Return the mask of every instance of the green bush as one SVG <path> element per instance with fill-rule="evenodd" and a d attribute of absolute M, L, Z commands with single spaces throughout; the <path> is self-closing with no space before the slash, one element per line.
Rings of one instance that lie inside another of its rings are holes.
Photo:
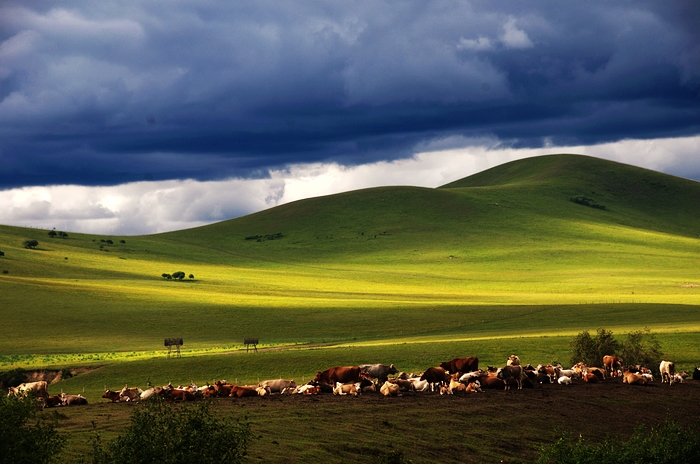
<path fill-rule="evenodd" d="M 37 240 L 33 239 L 28 239 L 23 242 L 23 247 L 28 249 L 32 249 L 39 245 L 39 243 Z"/>
<path fill-rule="evenodd" d="M 56 462 L 60 462 L 59 455 L 66 443 L 65 439 L 55 429 L 57 423 L 36 418 L 39 407 L 38 401 L 32 397 L 23 397 L 7 396 L 3 394 L 0 398 L 0 462 L 18 464 L 36 464 Z"/>
<path fill-rule="evenodd" d="M 644 426 L 639 426 L 629 441 L 608 438 L 603 443 L 596 445 L 590 444 L 580 436 L 576 441 L 569 433 L 561 434 L 554 444 L 540 448 L 539 464 L 626 464 L 649 463 L 690 463 L 695 462 L 700 451 L 700 430 L 696 424 L 690 427 L 685 427 L 674 421 L 668 419 L 664 424 L 651 427 L 647 433 Z"/>
<path fill-rule="evenodd" d="M 210 410 L 211 403 L 207 401 L 194 405 L 170 405 L 161 400 L 155 400 L 134 409 L 131 418 L 131 423 L 125 434 L 107 444 L 106 450 L 97 434 L 92 438 L 92 464 L 123 464 L 152 463 L 156 462 L 172 464 L 189 463 L 241 463 L 245 457 L 248 443 L 252 436 L 249 425 L 226 418 L 217 418 Z"/>
<path fill-rule="evenodd" d="M 591 336 L 588 331 L 582 332 L 575 336 L 570 343 L 572 350 L 571 365 L 582 362 L 590 366 L 601 366 L 603 356 L 617 354 L 621 346 L 613 337 L 613 333 L 602 328 L 598 328 L 596 336 Z"/>
<path fill-rule="evenodd" d="M 651 368 L 656 371 L 662 358 L 662 354 L 659 341 L 656 339 L 654 334 L 650 333 L 649 328 L 643 331 L 639 331 L 630 332 L 626 341 L 622 343 L 620 354 L 624 360 L 626 365 L 643 365 Z"/>
<path fill-rule="evenodd" d="M 16 368 L 10 371 L 0 372 L 0 387 L 6 391 L 9 387 L 15 387 L 23 383 L 27 382 L 27 375 L 25 370 L 21 368 Z"/>

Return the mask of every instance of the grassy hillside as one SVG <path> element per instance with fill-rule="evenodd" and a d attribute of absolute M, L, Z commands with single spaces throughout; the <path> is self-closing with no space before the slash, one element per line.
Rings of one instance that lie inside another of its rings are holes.
<path fill-rule="evenodd" d="M 413 351 L 411 366 L 427 362 L 424 340 L 448 344 L 455 340 L 497 340 L 501 337 L 560 336 L 554 357 L 566 351 L 567 338 L 581 330 L 603 326 L 620 332 L 646 327 L 671 337 L 664 341 L 673 352 L 700 331 L 698 308 L 700 300 L 700 219 L 695 211 L 700 197 L 699 183 L 633 167 L 583 156 L 555 155 L 515 161 L 439 188 L 382 187 L 304 200 L 205 227 L 149 236 L 109 237 L 70 233 L 67 239 L 49 238 L 46 231 L 0 226 L 0 270 L 3 322 L 0 332 L 0 363 L 8 367 L 25 364 L 44 365 L 147 358 L 161 352 L 163 337 L 184 337 L 185 348 L 202 353 L 221 352 L 240 347 L 243 337 L 258 336 L 266 346 L 324 343 L 374 347 L 376 353 L 388 352 L 382 346 L 404 343 Z M 180 282 L 163 280 L 160 274 L 181 271 L 196 277 Z M 33 238 L 41 242 L 35 251 L 22 248 L 22 241 Z M 493 342 L 484 357 L 501 355 L 499 342 Z M 570 201 L 583 196 L 599 208 Z M 332 362 L 336 355 L 319 355 L 319 362 Z"/>

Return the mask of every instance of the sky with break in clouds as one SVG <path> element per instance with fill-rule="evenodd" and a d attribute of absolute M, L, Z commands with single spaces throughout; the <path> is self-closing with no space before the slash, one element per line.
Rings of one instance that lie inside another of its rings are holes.
<path fill-rule="evenodd" d="M 265 1 L 208 2 L 190 1 L 5 1 L 0 4 L 0 223 L 100 233 L 141 234 L 184 228 L 234 217 L 301 198 L 378 185 L 416 185 L 435 187 L 512 159 L 561 152 L 588 154 L 700 180 L 700 5 L 697 1 L 645 2 L 407 1 L 403 2 Z"/>

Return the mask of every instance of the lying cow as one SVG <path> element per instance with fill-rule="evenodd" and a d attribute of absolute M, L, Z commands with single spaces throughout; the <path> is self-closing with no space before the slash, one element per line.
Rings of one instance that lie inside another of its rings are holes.
<path fill-rule="evenodd" d="M 138 401 L 142 392 L 141 388 L 136 387 L 130 388 L 126 386 L 120 391 L 120 401 L 129 402 Z"/>
<path fill-rule="evenodd" d="M 231 389 L 229 396 L 238 398 L 247 397 L 259 396 L 259 392 L 257 390 L 258 387 L 248 386 L 242 386 L 234 385 Z"/>
<path fill-rule="evenodd" d="M 43 398 L 44 402 L 48 396 L 48 383 L 45 381 L 39 381 L 35 382 L 23 383 L 15 387 L 10 387 L 8 391 L 8 396 L 14 396 L 18 397 L 25 396 L 33 396 L 39 398 Z"/>
<path fill-rule="evenodd" d="M 59 395 L 51 395 L 46 398 L 40 398 L 40 400 L 43 404 L 43 407 L 46 408 L 61 406 L 62 405 L 61 396 Z"/>
<path fill-rule="evenodd" d="M 630 371 L 623 371 L 623 383 L 631 385 L 647 385 L 648 383 L 647 379 L 645 378 L 643 374 L 628 372 Z"/>
<path fill-rule="evenodd" d="M 113 391 L 109 389 L 108 388 L 102 396 L 102 398 L 110 399 L 109 400 L 114 403 L 119 402 L 122 400 L 120 398 L 121 396 L 119 391 Z"/>
<path fill-rule="evenodd" d="M 87 399 L 81 395 L 74 395 L 63 393 L 61 395 L 61 402 L 64 406 L 68 406 L 87 405 L 88 403 Z"/>
<path fill-rule="evenodd" d="M 352 383 L 346 384 L 337 383 L 333 391 L 333 394 L 342 396 L 349 395 L 357 397 L 359 393 L 356 385 Z"/>
<path fill-rule="evenodd" d="M 389 382 L 385 382 L 380 389 L 380 393 L 385 396 L 398 396 L 400 395 L 399 386 L 393 383 Z"/>
<path fill-rule="evenodd" d="M 481 383 L 477 380 L 474 381 L 467 384 L 465 389 L 465 393 L 471 393 L 484 392 L 481 388 Z"/>

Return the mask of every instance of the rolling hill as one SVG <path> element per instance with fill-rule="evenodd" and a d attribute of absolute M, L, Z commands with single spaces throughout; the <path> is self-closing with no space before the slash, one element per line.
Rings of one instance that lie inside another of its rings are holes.
<path fill-rule="evenodd" d="M 414 344 L 414 355 L 404 361 L 418 366 L 434 357 L 421 350 L 419 343 L 447 343 L 434 352 L 445 354 L 454 342 L 523 337 L 558 337 L 557 348 L 546 356 L 563 358 L 570 335 L 603 326 L 622 332 L 646 327 L 669 336 L 664 341 L 672 352 L 685 350 L 700 330 L 698 307 L 700 300 L 700 216 L 700 183 L 648 170 L 580 155 L 550 155 L 511 162 L 438 188 L 380 187 L 303 200 L 204 227 L 148 236 L 110 237 L 72 233 L 65 239 L 50 239 L 44 231 L 0 225 L 0 271 L 4 323 L 0 329 L 0 361 L 5 365 L 61 365 L 82 362 L 149 358 L 162 349 L 163 337 L 182 336 L 188 349 L 217 353 L 238 347 L 245 336 L 259 336 L 266 345 L 287 346 L 324 342 L 357 348 Z M 493 342 L 483 356 L 497 359 L 511 348 Z M 160 275 L 179 271 L 195 278 L 169 282 Z M 22 248 L 22 242 L 33 237 L 41 243 L 35 251 Z M 535 342 L 522 349 L 538 351 Z M 683 359 L 690 365 L 694 350 Z"/>

